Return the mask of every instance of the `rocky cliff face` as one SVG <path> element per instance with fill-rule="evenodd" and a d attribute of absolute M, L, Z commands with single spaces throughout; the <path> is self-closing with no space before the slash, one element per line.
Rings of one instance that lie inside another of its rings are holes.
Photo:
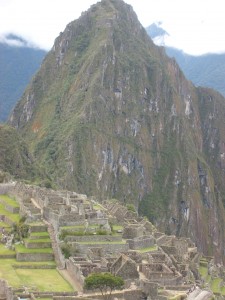
<path fill-rule="evenodd" d="M 224 203 L 225 131 L 223 120 L 225 111 L 224 99 L 214 91 L 194 87 L 191 82 L 186 80 L 175 61 L 168 58 L 162 50 L 154 45 L 141 25 L 131 7 L 120 0 L 104 0 L 93 6 L 77 20 L 69 24 L 65 30 L 56 40 L 53 48 L 46 58 L 39 72 L 12 113 L 9 122 L 18 129 L 30 144 L 30 148 L 59 187 L 71 189 L 101 198 L 119 198 L 123 203 L 131 202 L 154 223 L 168 233 L 173 234 L 190 236 L 205 254 L 215 254 L 218 260 L 223 259 L 225 218 Z"/>

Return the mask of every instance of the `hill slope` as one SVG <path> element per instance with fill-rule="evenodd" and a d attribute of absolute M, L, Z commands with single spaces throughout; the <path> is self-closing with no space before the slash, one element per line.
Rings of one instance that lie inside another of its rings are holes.
<path fill-rule="evenodd" d="M 166 52 L 170 57 L 174 57 L 187 78 L 192 81 L 195 85 L 200 86 L 205 86 L 211 88 L 213 88 L 219 92 L 225 97 L 225 54 L 210 54 L 199 56 L 193 56 L 186 54 L 179 50 L 170 47 L 166 47 Z"/>
<path fill-rule="evenodd" d="M 31 182 L 35 180 L 40 179 L 41 174 L 32 156 L 29 152 L 26 144 L 19 135 L 15 129 L 10 127 L 6 125 L 0 125 L 0 170 L 7 173 L 11 174 L 14 178 L 18 179 L 25 179 Z"/>
<path fill-rule="evenodd" d="M 208 54 L 197 56 L 190 55 L 185 53 L 181 50 L 174 48 L 166 46 L 165 40 L 169 34 L 158 24 L 153 23 L 148 27 L 146 29 L 147 32 L 157 45 L 165 46 L 165 49 L 168 56 L 174 57 L 187 78 L 193 82 L 197 86 L 203 86 L 213 88 L 225 96 L 225 54 Z"/>
<path fill-rule="evenodd" d="M 40 65 L 42 60 L 46 53 L 45 51 L 38 49 L 31 48 L 26 45 L 21 47 L 11 46 L 4 43 L 0 43 L 0 122 L 6 121 L 12 109 L 15 105 L 18 100 L 20 99 L 25 88 Z M 18 38 L 13 36 L 13 41 L 18 40 Z"/>
<path fill-rule="evenodd" d="M 204 254 L 215 254 L 217 261 L 223 260 L 225 217 L 224 207 L 225 199 L 224 183 L 225 155 L 225 129 L 224 125 L 225 103 L 224 98 L 214 91 L 200 88 L 195 88 L 191 82 L 187 81 L 174 60 L 168 58 L 162 49 L 155 46 L 138 20 L 131 7 L 120 0 L 104 0 L 92 7 L 77 20 L 69 24 L 65 30 L 56 40 L 52 51 L 47 55 L 40 69 L 11 115 L 9 123 L 16 127 L 29 143 L 31 151 L 46 169 L 48 173 L 58 186 L 90 195 L 94 195 L 100 199 L 111 198 L 118 198 L 124 203 L 132 202 L 144 214 L 160 228 L 171 234 L 190 236 Z"/>

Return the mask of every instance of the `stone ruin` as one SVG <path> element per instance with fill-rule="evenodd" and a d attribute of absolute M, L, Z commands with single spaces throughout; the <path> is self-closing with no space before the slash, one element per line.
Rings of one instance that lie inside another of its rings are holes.
<path fill-rule="evenodd" d="M 119 258 L 115 260 L 113 264 L 111 265 L 110 270 L 111 273 L 121 277 L 125 280 L 130 279 L 139 279 L 139 273 L 137 269 L 137 265 L 135 261 L 134 261 L 130 258 L 124 254 L 121 254 Z"/>
<path fill-rule="evenodd" d="M 1 191 L 15 197 L 20 205 L 20 214 L 27 216 L 29 222 L 44 220 L 51 230 L 51 238 L 55 244 L 54 253 L 58 268 L 66 268 L 70 275 L 76 279 L 82 289 L 85 277 L 94 272 L 110 272 L 123 278 L 129 295 L 129 289 L 135 289 L 141 295 L 145 295 L 146 299 L 168 299 L 158 294 L 158 287 L 168 290 L 177 290 L 188 291 L 193 284 L 193 280 L 199 279 L 198 267 L 201 255 L 190 239 L 186 238 L 178 238 L 174 236 L 168 236 L 160 232 L 148 221 L 144 218 L 139 217 L 137 213 L 129 210 L 117 202 L 106 201 L 101 205 L 93 200 L 88 199 L 86 195 L 79 194 L 67 191 L 54 191 L 49 189 L 32 186 L 21 183 L 16 183 L 4 187 Z M 72 252 L 70 257 L 65 259 L 61 250 L 61 243 L 59 237 L 65 227 L 67 228 L 67 235 L 62 242 L 69 244 Z M 82 227 L 83 234 L 79 236 L 73 233 L 73 227 Z M 112 223 L 122 227 L 113 236 L 111 227 Z M 98 235 L 95 228 L 97 225 L 105 234 Z M 123 295 L 126 299 L 124 290 Z"/>

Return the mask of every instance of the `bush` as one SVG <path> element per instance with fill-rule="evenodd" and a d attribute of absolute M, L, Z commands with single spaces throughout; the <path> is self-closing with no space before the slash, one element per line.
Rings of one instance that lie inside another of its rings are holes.
<path fill-rule="evenodd" d="M 107 235 L 107 231 L 105 230 L 100 229 L 98 230 L 97 230 L 96 234 L 99 235 Z"/>
<path fill-rule="evenodd" d="M 71 252 L 71 248 L 68 244 L 64 243 L 66 244 L 61 245 L 61 250 L 64 256 L 64 257 L 68 259 L 71 255 L 72 253 Z"/>
<path fill-rule="evenodd" d="M 129 211 L 136 212 L 136 210 L 133 204 L 127 204 L 126 207 Z"/>

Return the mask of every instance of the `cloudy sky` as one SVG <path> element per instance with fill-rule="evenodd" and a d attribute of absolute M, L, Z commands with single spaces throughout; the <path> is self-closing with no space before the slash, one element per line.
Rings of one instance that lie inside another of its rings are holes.
<path fill-rule="evenodd" d="M 186 52 L 195 55 L 212 52 L 217 53 L 225 52 L 225 31 L 224 0 L 126 0 L 127 3 L 131 4 L 136 12 L 141 23 L 145 28 L 153 22 L 162 21 L 162 26 L 170 35 L 167 43 L 172 46 L 182 49 Z M 0 39 L 2 40 L 6 33 L 13 33 L 24 37 L 41 48 L 48 49 L 52 47 L 54 40 L 70 21 L 76 19 L 80 16 L 81 12 L 87 10 L 90 6 L 99 1 L 93 0 L 0 0 Z"/>

